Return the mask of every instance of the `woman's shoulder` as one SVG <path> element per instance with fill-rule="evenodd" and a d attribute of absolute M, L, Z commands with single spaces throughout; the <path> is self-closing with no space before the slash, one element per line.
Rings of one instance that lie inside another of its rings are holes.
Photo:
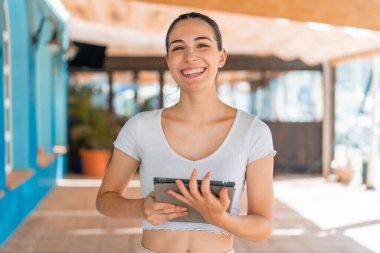
<path fill-rule="evenodd" d="M 237 110 L 240 115 L 240 117 L 241 117 L 247 120 L 251 120 L 251 121 L 255 119 L 253 118 L 257 118 L 255 117 L 257 116 L 251 113 L 241 109 L 237 109 Z"/>
<path fill-rule="evenodd" d="M 134 115 L 129 118 L 129 121 L 139 121 L 137 122 L 148 121 L 154 119 L 159 116 L 162 110 L 163 109 L 156 109 L 154 110 L 139 112 L 138 113 Z"/>
<path fill-rule="evenodd" d="M 239 114 L 239 118 L 240 122 L 243 122 L 249 125 L 251 125 L 257 120 L 259 120 L 257 116 L 249 112 L 239 109 L 237 109 L 237 113 Z"/>
<path fill-rule="evenodd" d="M 249 130 L 256 132 L 261 130 L 265 131 L 268 127 L 269 128 L 267 124 L 256 115 L 246 111 L 239 109 L 237 109 L 240 115 L 240 121 L 245 125 L 251 129 Z"/>

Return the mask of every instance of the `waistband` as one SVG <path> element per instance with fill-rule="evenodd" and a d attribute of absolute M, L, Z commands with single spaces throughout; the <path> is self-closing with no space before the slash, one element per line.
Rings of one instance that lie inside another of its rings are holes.
<path fill-rule="evenodd" d="M 157 252 L 149 250 L 150 249 L 147 249 L 140 244 L 137 248 L 136 253 L 157 253 Z M 223 253 L 235 253 L 234 249 L 232 249 L 230 250 Z"/>

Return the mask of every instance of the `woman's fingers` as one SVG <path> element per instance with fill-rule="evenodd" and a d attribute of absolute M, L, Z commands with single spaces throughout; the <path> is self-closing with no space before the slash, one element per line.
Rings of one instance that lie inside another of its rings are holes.
<path fill-rule="evenodd" d="M 188 215 L 187 209 L 186 208 L 177 206 L 178 207 L 167 209 L 162 209 L 153 213 L 149 220 L 152 224 L 157 225 L 161 224 L 179 217 L 182 217 Z"/>
<path fill-rule="evenodd" d="M 184 183 L 180 180 L 177 180 L 175 181 L 178 188 L 183 197 L 187 199 L 188 200 L 192 201 L 194 199 L 192 195 L 187 188 Z M 170 192 L 175 193 L 175 195 L 171 194 L 172 195 L 176 197 L 176 196 L 181 196 L 181 195 L 176 193 L 173 191 Z M 178 197 L 176 198 L 179 199 Z M 180 200 L 182 201 L 181 198 Z"/>
<path fill-rule="evenodd" d="M 168 220 L 172 220 L 176 218 L 181 217 L 188 215 L 188 212 L 181 212 L 177 213 L 169 213 L 164 215 L 165 219 L 165 220 L 170 221 Z"/>
<path fill-rule="evenodd" d="M 187 209 L 187 208 L 179 206 L 176 206 L 172 204 L 168 203 L 160 203 L 154 202 L 153 204 L 146 206 L 144 211 L 145 215 L 145 217 L 150 223 L 154 225 L 158 225 L 166 222 L 175 218 L 184 216 L 188 214 Z"/>
<path fill-rule="evenodd" d="M 168 203 L 154 203 L 152 208 L 153 208 L 154 211 L 157 211 L 165 209 L 171 209 L 175 207 L 175 205 Z"/>
<path fill-rule="evenodd" d="M 182 213 L 187 211 L 187 208 L 179 206 L 176 206 L 172 208 L 162 209 L 161 209 L 157 211 L 154 212 L 157 214 L 165 214 L 178 213 Z"/>
<path fill-rule="evenodd" d="M 203 197 L 201 195 L 198 188 L 197 175 L 197 169 L 194 169 L 191 175 L 189 182 L 189 186 L 190 192 L 194 197 L 195 199 L 199 199 Z"/>
<path fill-rule="evenodd" d="M 221 204 L 223 207 L 223 208 L 227 209 L 230 203 L 230 200 L 228 194 L 228 189 L 227 187 L 223 187 L 220 191 L 219 193 L 219 197 Z"/>
<path fill-rule="evenodd" d="M 215 196 L 212 193 L 210 187 L 211 176 L 211 172 L 207 172 L 202 181 L 201 188 L 201 192 L 203 197 L 207 202 L 215 200 Z"/>
<path fill-rule="evenodd" d="M 167 191 L 167 193 L 179 200 L 189 205 L 190 205 L 190 201 L 187 196 L 191 197 L 189 194 L 185 186 L 182 187 L 185 187 L 185 188 L 187 192 L 187 195 L 186 197 L 185 194 L 182 193 L 182 190 L 181 192 L 183 195 L 179 194 L 172 190 Z M 182 184 L 183 186 L 183 183 Z"/>

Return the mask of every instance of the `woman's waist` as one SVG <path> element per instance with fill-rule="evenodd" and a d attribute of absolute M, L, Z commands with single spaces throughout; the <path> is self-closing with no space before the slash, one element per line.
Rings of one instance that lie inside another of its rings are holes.
<path fill-rule="evenodd" d="M 219 253 L 226 252 L 232 248 L 233 244 L 233 235 L 219 234 L 211 232 L 205 231 L 181 230 L 143 230 L 142 245 L 146 248 L 156 252 L 188 252 L 193 253 L 202 252 Z"/>

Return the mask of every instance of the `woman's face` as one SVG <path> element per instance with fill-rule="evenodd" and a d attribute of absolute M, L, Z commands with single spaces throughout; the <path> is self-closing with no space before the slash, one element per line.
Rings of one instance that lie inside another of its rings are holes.
<path fill-rule="evenodd" d="M 212 27 L 207 23 L 198 18 L 194 18 L 181 21 L 176 24 L 169 36 L 169 45 L 167 59 L 167 63 L 170 71 L 174 79 L 180 86 L 183 90 L 198 90 L 206 86 L 215 85 L 215 80 L 219 65 L 225 63 L 226 57 L 226 51 L 223 49 L 219 52 Z"/>

